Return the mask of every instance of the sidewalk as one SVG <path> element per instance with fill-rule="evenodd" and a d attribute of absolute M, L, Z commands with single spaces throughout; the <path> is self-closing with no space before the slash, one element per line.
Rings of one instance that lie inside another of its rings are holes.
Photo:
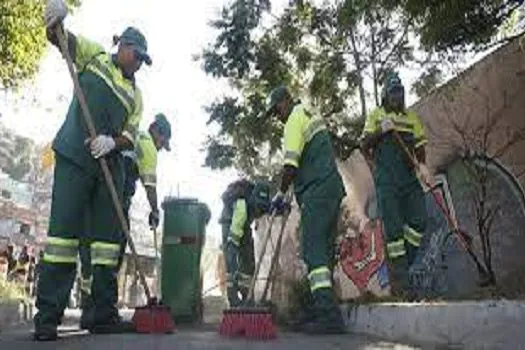
<path fill-rule="evenodd" d="M 379 337 L 392 341 L 407 341 L 422 344 L 438 344 L 453 348 L 482 349 L 517 349 L 525 344 L 525 301 L 494 300 L 490 301 L 423 303 L 393 303 L 358 305 L 346 305 L 342 306 L 345 321 L 350 331 Z"/>

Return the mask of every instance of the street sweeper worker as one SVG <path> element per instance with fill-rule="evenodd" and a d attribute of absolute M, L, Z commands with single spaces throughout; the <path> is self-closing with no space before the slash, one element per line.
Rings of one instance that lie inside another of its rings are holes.
<path fill-rule="evenodd" d="M 284 163 L 279 191 L 272 201 L 272 207 L 279 209 L 285 202 L 285 195 L 292 184 L 301 213 L 302 255 L 308 269 L 308 280 L 314 303 L 312 321 L 304 324 L 304 331 L 310 333 L 344 333 L 344 325 L 333 288 L 332 275 L 335 259 L 334 245 L 341 200 L 345 195 L 344 185 L 336 164 L 330 135 L 323 120 L 309 107 L 293 99 L 288 87 L 278 86 L 268 95 L 266 108 L 268 116 L 277 115 L 284 125 Z"/>
<path fill-rule="evenodd" d="M 129 26 L 120 36 L 118 50 L 115 54 L 106 53 L 101 46 L 78 35 L 66 31 L 69 52 L 78 71 L 78 77 L 88 105 L 98 136 L 92 139 L 88 135 L 78 99 L 73 97 L 65 120 L 53 141 L 53 147 L 56 157 L 48 238 L 41 270 L 36 303 L 38 311 L 34 319 L 36 340 L 53 340 L 57 338 L 57 327 L 68 299 L 75 274 L 80 238 L 91 238 L 90 246 L 93 281 L 91 289 L 94 306 L 94 323 L 90 331 L 94 333 L 123 332 L 130 326 L 121 321 L 116 304 L 118 299 L 117 268 L 122 231 L 98 162 L 99 157 L 106 157 L 118 195 L 122 196 L 123 178 L 122 149 L 133 149 L 142 113 L 141 93 L 135 83 L 134 75 L 144 62 L 149 65 L 151 60 L 147 52 L 147 44 L 142 32 Z M 63 20 L 67 14 L 67 8 L 63 0 L 48 0 L 45 12 L 45 20 L 49 42 L 57 46 L 56 28 L 61 28 Z M 92 211 L 91 231 L 85 232 L 84 216 L 89 207 Z"/>
<path fill-rule="evenodd" d="M 134 150 L 128 150 L 122 151 L 124 167 L 123 208 L 128 226 L 130 225 L 129 212 L 131 201 L 136 189 L 136 183 L 139 177 L 144 186 L 151 209 L 148 219 L 150 227 L 156 229 L 159 223 L 159 213 L 156 188 L 157 154 L 160 149 L 170 150 L 171 126 L 164 114 L 159 113 L 146 131 L 139 131 Z M 80 329 L 89 329 L 93 322 L 93 303 L 91 292 L 93 277 L 91 272 L 90 253 L 90 240 L 81 238 L 79 250 L 81 265 L 81 276 L 80 283 L 82 312 L 80 322 Z M 124 233 L 122 233 L 117 269 L 119 271 L 124 257 L 127 241 Z M 87 214 L 86 219 L 86 230 L 90 230 L 92 215 Z"/>
<path fill-rule="evenodd" d="M 391 267 L 392 291 L 395 295 L 411 297 L 412 293 L 409 283 L 408 270 L 413 263 L 419 248 L 422 235 L 425 231 L 427 215 L 423 188 L 418 180 L 417 172 L 428 183 L 433 183 L 425 164 L 425 147 L 427 140 L 421 119 L 415 112 L 405 108 L 404 88 L 400 79 L 396 73 L 391 73 L 386 78 L 382 92 L 381 106 L 370 113 L 366 120 L 362 137 L 361 147 L 369 159 L 373 160 L 375 168 L 374 174 L 379 212 L 384 225 L 387 241 L 387 253 Z M 420 164 L 419 169 L 415 168 L 396 136 L 400 137 L 409 150 L 414 153 Z"/>
<path fill-rule="evenodd" d="M 147 131 L 140 131 L 136 143 L 135 151 L 123 151 L 124 159 L 125 178 L 124 181 L 124 211 L 129 227 L 129 211 L 133 197 L 135 193 L 137 180 L 140 179 L 145 189 L 150 208 L 150 212 L 148 218 L 148 223 L 151 229 L 157 229 L 160 220 L 157 195 L 157 165 L 158 153 L 162 148 L 170 152 L 171 124 L 163 113 L 159 113 L 155 117 L 154 121 L 150 125 Z M 127 242 L 126 238 L 123 234 L 123 239 L 118 265 L 120 268 L 124 254 Z"/>
<path fill-rule="evenodd" d="M 240 179 L 230 184 L 222 196 L 224 207 L 219 222 L 222 227 L 222 246 L 226 264 L 226 278 L 227 296 L 230 307 L 236 307 L 246 300 L 255 268 L 254 246 L 251 226 L 254 220 L 269 212 L 271 202 L 269 185 L 263 181 L 252 182 L 245 179 Z"/>

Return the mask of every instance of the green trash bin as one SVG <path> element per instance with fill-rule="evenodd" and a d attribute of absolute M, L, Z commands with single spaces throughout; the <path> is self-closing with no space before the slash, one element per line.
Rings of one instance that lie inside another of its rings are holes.
<path fill-rule="evenodd" d="M 162 250 L 161 285 L 162 300 L 164 304 L 170 307 L 173 318 L 176 323 L 193 323 L 202 321 L 202 303 L 201 299 L 202 289 L 202 279 L 200 267 L 201 254 L 205 239 L 206 226 L 210 219 L 211 214 L 207 205 L 192 198 L 166 198 L 162 204 L 164 216 Z"/>

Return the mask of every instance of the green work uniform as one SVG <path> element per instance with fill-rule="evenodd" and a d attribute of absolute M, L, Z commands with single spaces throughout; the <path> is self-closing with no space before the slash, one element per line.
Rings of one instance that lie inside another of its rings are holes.
<path fill-rule="evenodd" d="M 220 222 L 222 227 L 222 239 L 227 271 L 226 280 L 229 302 L 230 306 L 237 306 L 240 302 L 237 294 L 239 291 L 245 300 L 255 268 L 254 245 L 251 227 L 253 220 L 251 206 L 248 200 L 244 198 L 238 198 L 233 203 L 225 205 L 222 213 Z"/>
<path fill-rule="evenodd" d="M 383 224 L 387 242 L 387 254 L 393 266 L 393 273 L 397 275 L 397 279 L 403 289 L 408 287 L 408 269 L 412 264 L 415 258 L 421 241 L 421 237 L 426 227 L 426 210 L 424 193 L 417 177 L 415 170 L 402 147 L 391 132 L 382 136 L 374 150 L 375 168 L 375 180 L 378 206 Z M 381 130 L 381 122 L 386 119 L 391 119 L 397 132 L 411 151 L 425 145 L 427 141 L 420 117 L 414 111 L 407 111 L 403 114 L 387 113 L 384 108 L 377 108 L 367 118 L 364 129 L 364 133 L 372 134 Z"/>
<path fill-rule="evenodd" d="M 346 195 L 342 179 L 338 171 L 330 135 L 322 119 L 313 115 L 304 105 L 298 104 L 293 109 L 285 125 L 284 136 L 285 165 L 290 165 L 297 168 L 297 174 L 294 181 L 294 189 L 297 201 L 300 207 L 301 215 L 302 248 L 303 258 L 308 268 L 308 277 L 311 291 L 317 304 L 324 304 L 328 303 L 330 307 L 334 306 L 332 282 L 332 273 L 335 255 L 335 237 L 337 230 L 337 224 L 341 200 Z"/>
<path fill-rule="evenodd" d="M 93 278 L 91 289 L 94 306 L 94 321 L 100 324 L 113 323 L 118 314 L 116 307 L 118 292 L 116 275 L 121 229 L 108 189 L 96 160 L 92 158 L 85 143 L 88 136 L 78 99 L 74 96 L 65 119 L 52 145 L 56 155 L 49 230 L 39 283 L 36 305 L 38 310 L 35 320 L 35 329 L 54 327 L 59 323 L 75 277 L 77 257 L 81 241 L 90 242 L 90 260 Z M 98 134 L 127 137 L 132 143 L 135 139 L 142 112 L 141 94 L 132 80 L 126 78 L 116 64 L 116 57 L 104 52 L 102 47 L 81 37 L 67 33 L 70 53 L 78 70 L 78 77 Z M 106 156 L 118 195 L 122 196 L 123 172 L 121 155 L 116 151 Z M 87 215 L 91 216 L 87 232 L 85 221 Z"/>
<path fill-rule="evenodd" d="M 124 212 L 129 226 L 130 222 L 129 217 L 129 211 L 131 206 L 132 198 L 136 191 L 136 183 L 139 178 L 145 187 L 149 186 L 155 188 L 157 183 L 157 162 L 158 152 L 151 134 L 148 132 L 140 131 L 137 140 L 135 150 L 123 152 L 125 165 L 124 168 L 125 177 L 124 184 Z M 118 267 L 120 268 L 128 241 L 123 233 L 122 237 L 121 248 Z"/>

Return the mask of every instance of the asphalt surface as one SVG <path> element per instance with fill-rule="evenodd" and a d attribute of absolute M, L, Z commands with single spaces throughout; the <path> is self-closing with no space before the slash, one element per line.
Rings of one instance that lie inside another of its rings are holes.
<path fill-rule="evenodd" d="M 401 350 L 422 348 L 402 344 L 389 342 L 362 335 L 351 334 L 331 336 L 313 336 L 297 333 L 279 333 L 277 339 L 266 341 L 252 341 L 244 339 L 232 339 L 221 337 L 216 330 L 216 326 L 209 325 L 198 328 L 179 328 L 174 334 L 166 335 L 123 334 L 119 335 L 92 335 L 85 331 L 79 331 L 76 325 L 79 315 L 79 311 L 67 311 L 64 320 L 65 326 L 59 329 L 60 339 L 55 342 L 33 342 L 32 337 L 32 329 L 30 325 L 8 330 L 0 333 L 0 349 L 13 350 L 27 350 L 32 349 L 45 350 L 49 349 L 80 350 L 87 349 L 106 350 L 116 350 L 120 349 L 131 350 L 147 349 L 162 350 L 172 350 L 187 349 L 191 350 L 204 349 L 228 349 L 232 350 L 249 349 L 266 349 L 279 350 L 283 349 L 312 350 L 337 349 L 356 349 L 360 350 L 377 349 L 392 349 Z M 121 312 L 126 319 L 129 312 Z"/>
<path fill-rule="evenodd" d="M 61 330 L 60 339 L 56 342 L 37 343 L 31 340 L 30 329 L 20 329 L 0 334 L 0 349 L 26 350 L 33 349 L 45 350 L 49 349 L 80 350 L 86 349 L 107 350 L 119 349 L 132 350 L 147 349 L 164 350 L 187 349 L 230 349 L 234 350 L 247 349 L 270 349 L 274 350 L 289 349 L 311 350 L 334 349 L 419 349 L 419 348 L 383 341 L 359 335 L 327 336 L 306 336 L 301 334 L 291 333 L 279 334 L 277 339 L 269 341 L 250 341 L 242 339 L 229 339 L 220 337 L 216 332 L 209 330 L 181 330 L 171 335 L 139 335 L 135 334 L 115 335 L 92 335 L 88 333 L 65 328 Z"/>

